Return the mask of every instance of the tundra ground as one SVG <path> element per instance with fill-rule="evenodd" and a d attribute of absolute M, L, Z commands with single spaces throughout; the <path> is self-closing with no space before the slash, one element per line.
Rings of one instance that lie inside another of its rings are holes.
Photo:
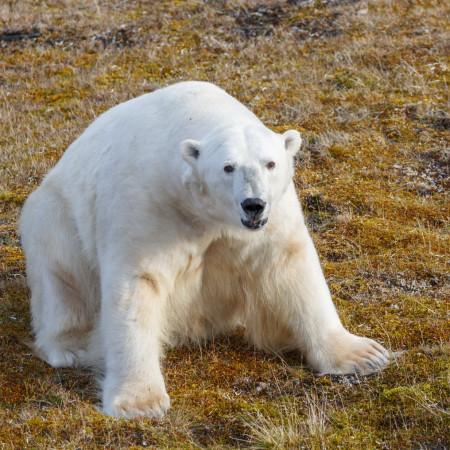
<path fill-rule="evenodd" d="M 449 432 L 449 247 L 448 227 L 449 151 L 449 6 L 438 0 L 317 1 L 171 0 L 160 1 L 16 0 L 0 5 L 0 444 L 5 448 L 238 447 L 299 448 L 447 448 Z M 205 80 L 217 83 L 253 110 L 270 128 L 280 132 L 296 127 L 304 137 L 303 151 L 296 163 L 296 185 L 335 301 L 345 326 L 352 332 L 375 339 L 394 351 L 403 351 L 388 369 L 371 377 L 319 376 L 311 372 L 297 355 L 270 356 L 246 346 L 240 331 L 202 346 L 169 351 L 163 365 L 172 407 L 164 421 L 112 419 L 99 413 L 94 377 L 85 371 L 53 369 L 35 357 L 25 342 L 31 339 L 24 260 L 17 231 L 21 205 L 70 144 L 100 113 L 120 102 L 175 82 L 189 79 Z"/>

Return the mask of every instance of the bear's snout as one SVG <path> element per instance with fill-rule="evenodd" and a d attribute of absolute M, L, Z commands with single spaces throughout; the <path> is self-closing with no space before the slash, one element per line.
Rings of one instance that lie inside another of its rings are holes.
<path fill-rule="evenodd" d="M 255 229 L 263 227 L 267 222 L 267 218 L 262 219 L 266 204 L 262 199 L 258 198 L 246 198 L 241 204 L 242 209 L 247 216 L 247 220 L 241 219 L 241 223 L 246 227 L 251 229 Z"/>
<path fill-rule="evenodd" d="M 247 198 L 240 204 L 243 210 L 249 219 L 256 220 L 261 218 L 265 208 L 266 202 L 259 198 Z"/>

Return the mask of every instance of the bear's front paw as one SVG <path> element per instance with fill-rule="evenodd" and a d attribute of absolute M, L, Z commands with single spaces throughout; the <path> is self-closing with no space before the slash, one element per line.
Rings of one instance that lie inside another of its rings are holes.
<path fill-rule="evenodd" d="M 327 357 L 321 360 L 316 360 L 314 365 L 321 374 L 348 374 L 355 373 L 365 375 L 381 370 L 389 364 L 390 354 L 386 349 L 375 341 L 371 339 L 356 336 L 345 331 L 345 332 L 335 336 L 328 342 L 327 349 Z"/>
<path fill-rule="evenodd" d="M 147 388 L 135 389 L 133 393 L 121 392 L 118 394 L 110 396 L 105 395 L 102 410 L 103 413 L 110 416 L 131 419 L 137 417 L 145 417 L 157 419 L 161 419 L 170 407 L 170 399 L 164 389 L 154 389 L 151 387 L 145 387 Z"/>

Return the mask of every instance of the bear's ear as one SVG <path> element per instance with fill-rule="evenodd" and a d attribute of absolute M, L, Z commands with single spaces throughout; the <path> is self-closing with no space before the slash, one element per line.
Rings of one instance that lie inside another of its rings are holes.
<path fill-rule="evenodd" d="M 200 153 L 200 142 L 190 139 L 188 139 L 181 142 L 180 147 L 180 153 L 184 160 L 194 167 L 199 157 Z"/>
<path fill-rule="evenodd" d="M 295 130 L 288 130 L 281 136 L 284 138 L 285 146 L 286 150 L 291 158 L 293 158 L 299 150 L 302 142 L 302 140 L 299 132 Z"/>

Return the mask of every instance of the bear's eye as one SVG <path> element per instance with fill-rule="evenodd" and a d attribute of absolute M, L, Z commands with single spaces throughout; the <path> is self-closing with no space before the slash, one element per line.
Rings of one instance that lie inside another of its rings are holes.
<path fill-rule="evenodd" d="M 275 162 L 270 162 L 266 164 L 266 167 L 269 169 L 273 169 L 275 166 Z"/>
<path fill-rule="evenodd" d="M 234 171 L 234 167 L 230 165 L 228 165 L 224 167 L 224 172 L 228 173 L 232 173 Z"/>

